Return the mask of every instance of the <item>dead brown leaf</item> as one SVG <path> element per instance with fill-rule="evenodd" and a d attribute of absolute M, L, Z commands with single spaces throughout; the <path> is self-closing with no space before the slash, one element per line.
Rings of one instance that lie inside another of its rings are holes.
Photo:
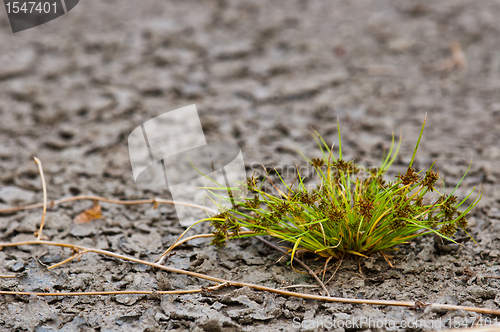
<path fill-rule="evenodd" d="M 467 67 L 467 64 L 464 53 L 459 42 L 454 40 L 451 45 L 451 57 L 445 59 L 435 64 L 432 69 L 434 72 L 449 71 L 455 68 L 464 69 Z"/>
<path fill-rule="evenodd" d="M 95 200 L 94 202 L 94 206 L 91 208 L 77 215 L 73 220 L 74 223 L 87 223 L 91 221 L 92 220 L 102 218 L 101 209 L 100 205 Z"/>

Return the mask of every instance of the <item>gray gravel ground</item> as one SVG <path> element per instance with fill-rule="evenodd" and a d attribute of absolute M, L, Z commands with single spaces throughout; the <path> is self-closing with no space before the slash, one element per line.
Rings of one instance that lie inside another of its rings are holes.
<path fill-rule="evenodd" d="M 0 14 L 0 208 L 41 201 L 41 185 L 33 154 L 43 160 L 50 199 L 81 194 L 94 194 L 110 198 L 135 199 L 169 194 L 138 189 L 133 182 L 127 147 L 127 135 L 141 123 L 164 112 L 196 103 L 207 140 L 236 142 L 242 148 L 249 175 L 254 163 L 283 166 L 306 165 L 296 148 L 312 158 L 320 154 L 311 135 L 311 127 L 319 131 L 329 143 L 336 140 L 336 118 L 341 124 L 345 156 L 365 165 L 377 165 L 390 142 L 392 130 L 403 133 L 403 144 L 395 169 L 403 169 L 409 160 L 426 112 L 428 121 L 416 161 L 418 168 L 427 167 L 435 160 L 448 186 L 456 184 L 473 158 L 471 169 L 458 194 L 462 197 L 480 182 L 485 195 L 471 217 L 470 231 L 477 243 L 470 241 L 459 247 L 445 246 L 429 237 L 413 241 L 395 253 L 393 269 L 379 255 L 367 260 L 346 260 L 328 286 L 331 295 L 375 299 L 415 300 L 492 308 L 500 308 L 499 280 L 483 278 L 500 275 L 500 172 L 497 166 L 500 155 L 500 51 L 499 2 L 491 0 L 396 1 L 305 1 L 275 0 L 221 1 L 86 0 L 58 20 L 12 35 L 4 10 Z M 242 289 L 227 289 L 214 293 L 156 297 L 128 296 L 47 298 L 0 296 L 0 331 L 155 331 L 159 330 L 228 331 L 308 331 L 405 330 L 410 331 L 431 330 L 432 325 L 403 327 L 403 322 L 418 319 L 451 325 L 478 318 L 473 313 L 320 303 Z M 40 291 L 162 290 L 191 288 L 211 283 L 91 254 L 49 272 L 43 265 L 57 262 L 71 255 L 67 249 L 26 246 L 0 250 L 0 274 L 17 274 L 15 279 L 0 279 L 1 290 Z M 104 218 L 85 225 L 73 225 L 72 218 L 93 204 L 83 200 L 49 210 L 44 234 L 50 239 L 105 249 L 152 260 L 182 232 L 172 207 L 102 205 Z M 209 245 L 209 240 L 197 240 L 177 251 L 170 265 L 216 276 L 276 287 L 298 284 L 315 284 L 309 277 L 295 272 L 285 262 L 275 263 L 281 255 L 253 240 L 237 240 L 219 251 Z M 34 210 L 0 216 L 0 242 L 32 239 L 42 211 Z M 460 41 L 468 67 L 437 70 L 451 54 L 450 42 Z M 379 327 L 367 324 L 366 318 L 390 321 L 399 326 Z M 358 322 L 357 326 L 331 327 L 333 322 Z M 316 288 L 297 288 L 302 292 L 319 293 Z M 207 231 L 209 226 L 199 226 L 192 233 Z"/>

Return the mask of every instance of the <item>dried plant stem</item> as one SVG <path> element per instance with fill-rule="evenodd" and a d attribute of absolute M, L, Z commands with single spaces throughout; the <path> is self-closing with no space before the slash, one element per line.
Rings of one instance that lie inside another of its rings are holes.
<path fill-rule="evenodd" d="M 166 250 L 155 262 L 162 264 L 167 256 L 168 253 L 177 246 L 192 239 L 213 237 L 213 234 L 198 234 L 200 235 L 195 235 L 182 240 L 181 241 L 182 235 L 177 239 L 175 243 Z M 331 296 L 323 283 L 313 271 L 303 262 L 296 256 L 294 256 L 294 261 L 296 262 L 306 269 L 310 275 L 314 278 L 322 289 L 326 296 Z M 256 238 L 265 244 L 272 248 L 281 252 L 285 255 L 290 252 L 266 240 L 259 236 L 256 236 Z M 247 234 L 255 233 L 251 231 L 244 231 L 239 233 L 240 235 Z"/>
<path fill-rule="evenodd" d="M 184 232 L 162 255 L 155 260 L 155 262 L 162 262 L 168 254 L 171 251 L 176 247 L 188 241 L 199 238 L 209 238 L 214 236 L 212 233 L 208 234 L 200 234 L 192 236 L 189 237 L 182 240 L 181 239 L 184 234 Z M 254 232 L 249 231 L 247 232 L 241 232 L 238 234 L 253 234 Z"/>
<path fill-rule="evenodd" d="M 379 251 L 382 256 L 389 265 L 391 268 L 395 268 L 394 267 L 390 260 L 389 256 L 384 253 L 383 251 Z"/>
<path fill-rule="evenodd" d="M 70 197 L 52 201 L 49 204 L 50 208 L 64 203 L 81 200 L 90 200 L 123 205 L 156 204 L 180 205 L 204 210 L 215 213 L 217 211 L 210 210 L 200 205 L 190 203 L 182 202 L 176 202 L 169 200 L 158 198 L 154 198 L 139 200 L 122 200 L 110 199 L 98 196 L 86 195 L 80 195 L 78 196 Z M 34 209 L 38 208 L 43 207 L 43 203 L 34 204 L 23 206 L 0 209 L 0 214 L 5 214 L 20 211 Z"/>
<path fill-rule="evenodd" d="M 33 294 L 39 296 L 88 296 L 111 295 L 120 295 L 124 294 L 133 295 L 135 294 L 140 295 L 147 295 L 160 294 L 164 295 L 169 294 L 185 294 L 203 292 L 209 292 L 218 290 L 228 285 L 222 284 L 218 284 L 218 285 L 196 289 L 185 290 L 163 291 L 106 291 L 98 292 L 100 291 L 92 292 L 65 292 L 49 293 L 27 292 L 5 291 L 0 291 L 0 295 L 31 295 Z"/>
<path fill-rule="evenodd" d="M 81 258 L 82 255 L 87 252 L 83 251 L 85 252 L 78 252 L 73 255 L 65 260 L 62 261 L 47 268 L 50 269 L 51 269 L 62 265 L 76 258 Z"/>
<path fill-rule="evenodd" d="M 324 284 L 314 272 L 303 262 L 296 256 L 295 255 L 292 259 L 307 270 L 309 274 L 313 277 L 322 289 L 326 296 L 330 296 L 329 292 Z M 285 255 L 289 253 L 289 251 L 285 250 L 282 248 L 266 240 L 259 236 L 256 236 L 260 241 L 273 248 L 281 252 Z"/>
<path fill-rule="evenodd" d="M 60 266 L 78 257 L 78 254 L 76 254 L 56 264 L 49 266 L 48 269 L 52 269 L 56 267 Z"/>
<path fill-rule="evenodd" d="M 33 240 L 14 243 L 0 243 L 0 247 L 8 247 L 26 245 L 47 245 L 72 248 L 75 252 L 91 252 L 145 265 L 160 269 L 168 272 L 186 275 L 219 283 L 221 285 L 215 287 L 229 286 L 242 287 L 248 287 L 257 290 L 265 291 L 285 296 L 291 296 L 300 298 L 330 302 L 357 304 L 379 305 L 390 306 L 397 306 L 415 308 L 429 307 L 447 310 L 461 310 L 486 314 L 500 315 L 500 310 L 494 309 L 480 308 L 443 304 L 430 303 L 426 304 L 419 301 L 408 301 L 376 300 L 332 297 L 292 292 L 254 284 L 231 281 L 202 274 L 166 266 L 119 254 L 104 250 L 63 243 L 58 242 Z M 83 293 L 67 293 L 72 295 Z M 11 292 L 14 294 L 21 294 L 18 292 Z"/>
<path fill-rule="evenodd" d="M 337 266 L 335 270 L 332 274 L 332 275 L 325 284 L 325 285 L 327 284 L 333 279 L 337 272 L 343 262 L 343 258 L 342 257 L 340 261 L 339 261 Z"/>
<path fill-rule="evenodd" d="M 206 238 L 213 237 L 213 234 L 209 233 L 211 234 L 200 234 L 192 236 L 189 237 L 182 240 L 180 240 L 182 236 L 182 235 L 160 256 L 154 261 L 156 262 L 163 262 L 165 257 L 169 254 L 168 253 L 176 247 L 188 241 L 199 238 Z"/>
<path fill-rule="evenodd" d="M 98 196 L 86 195 L 73 196 L 75 197 L 64 198 L 50 202 L 50 207 L 54 207 L 54 206 L 69 202 L 81 200 L 88 200 L 99 201 L 113 204 L 128 205 L 151 204 L 167 204 L 172 205 L 176 204 L 193 208 L 205 210 L 211 213 L 217 213 L 217 211 L 206 208 L 200 205 L 184 202 L 175 202 L 171 200 L 156 198 L 137 200 L 122 200 L 110 199 Z M 32 209 L 43 207 L 44 203 L 36 203 L 38 204 L 27 205 L 25 206 L 0 209 L 0 214 L 3 214 Z M 294 257 L 294 261 L 305 268 L 311 276 L 313 276 L 328 297 L 329 293 L 321 281 L 306 264 L 296 257 Z M 259 236 L 256 236 L 259 240 L 269 246 L 285 254 L 288 252 L 264 239 Z M 166 252 L 159 257 L 158 262 L 161 262 L 162 258 L 166 256 Z M 181 243 L 189 240 L 189 238 L 181 242 Z M 179 242 L 175 245 L 181 244 Z"/>
<path fill-rule="evenodd" d="M 40 240 L 42 239 L 42 233 L 46 214 L 47 206 L 47 193 L 46 186 L 43 169 L 42 164 L 40 159 L 34 156 L 34 160 L 38 167 L 41 179 L 42 184 L 43 196 L 43 210 L 41 224 L 39 229 L 35 236 L 37 236 L 37 239 Z"/>
<path fill-rule="evenodd" d="M 315 285 L 290 285 L 288 286 L 281 287 L 278 289 L 282 289 L 297 288 L 316 288 L 321 286 Z"/>
<path fill-rule="evenodd" d="M 16 278 L 16 276 L 14 275 L 0 275 L 0 278 Z"/>
<path fill-rule="evenodd" d="M 324 281 L 325 276 L 327 268 L 329 262 L 333 257 L 331 256 L 327 258 L 324 266 L 322 278 L 322 281 Z"/>

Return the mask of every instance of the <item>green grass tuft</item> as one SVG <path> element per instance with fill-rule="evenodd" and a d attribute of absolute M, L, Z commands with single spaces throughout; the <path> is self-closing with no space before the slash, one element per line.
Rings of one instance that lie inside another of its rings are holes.
<path fill-rule="evenodd" d="M 416 237 L 431 234 L 436 234 L 451 241 L 459 227 L 465 230 L 467 226 L 467 214 L 480 201 L 482 193 L 478 194 L 474 201 L 467 207 L 458 210 L 472 194 L 474 189 L 461 201 L 453 194 L 464 179 L 465 175 L 450 194 L 446 194 L 436 187 L 440 181 L 439 172 L 432 169 L 417 171 L 412 167 L 425 124 L 425 120 L 411 160 L 406 172 L 395 177 L 394 181 L 386 182 L 383 176 L 394 161 L 399 150 L 401 139 L 395 149 L 394 135 L 390 150 L 378 168 L 366 169 L 342 158 L 342 145 L 339 143 L 337 159 L 333 154 L 333 149 L 328 146 L 316 131 L 315 136 L 324 156 L 307 160 L 315 170 L 320 182 L 313 190 L 304 184 L 304 179 L 299 173 L 293 183 L 288 186 L 282 178 L 280 185 L 285 190 L 280 190 L 266 175 L 260 185 L 255 177 L 248 179 L 241 186 L 253 193 L 253 197 L 245 199 L 234 206 L 211 218 L 211 222 L 214 227 L 213 245 L 222 246 L 230 238 L 260 235 L 268 235 L 290 243 L 292 254 L 299 250 L 304 250 L 325 257 L 340 259 L 350 254 L 364 256 L 376 252 L 389 250 Z M 279 194 L 273 194 L 263 188 L 262 183 L 267 181 L 276 189 Z M 240 233 L 244 229 L 252 232 Z"/>

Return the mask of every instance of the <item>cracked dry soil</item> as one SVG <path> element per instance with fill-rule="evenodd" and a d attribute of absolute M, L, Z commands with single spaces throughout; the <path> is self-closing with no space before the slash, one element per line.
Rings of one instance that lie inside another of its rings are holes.
<path fill-rule="evenodd" d="M 127 135 L 142 122 L 170 110 L 196 103 L 208 141 L 233 141 L 242 148 L 249 176 L 255 163 L 283 166 L 306 165 L 296 148 L 312 158 L 320 154 L 310 133 L 313 127 L 330 143 L 336 140 L 336 118 L 340 118 L 345 157 L 364 165 L 377 165 L 390 143 L 391 130 L 403 132 L 403 145 L 394 169 L 403 169 L 410 159 L 425 112 L 429 117 L 416 161 L 417 168 L 429 167 L 435 159 L 448 187 L 457 183 L 473 158 L 471 169 L 458 193 L 460 198 L 476 184 L 482 184 L 485 195 L 470 217 L 470 231 L 474 239 L 459 246 L 447 245 L 430 237 L 415 240 L 393 253 L 394 269 L 377 255 L 367 260 L 347 259 L 327 287 L 333 296 L 375 299 L 414 300 L 493 308 L 500 308 L 499 280 L 484 277 L 500 275 L 500 172 L 497 167 L 500 156 L 500 52 L 499 2 L 491 0 L 476 2 L 460 0 L 394 2 L 385 0 L 340 1 L 298 0 L 260 1 L 108 1 L 86 0 L 58 20 L 12 35 L 4 10 L 0 14 L 0 208 L 42 201 L 41 185 L 33 154 L 43 161 L 50 199 L 81 194 L 94 194 L 110 198 L 131 199 L 158 196 L 168 198 L 168 193 L 140 190 L 134 185 L 127 149 Z M 469 323 L 478 316 L 472 313 L 324 303 L 290 298 L 244 289 L 225 289 L 214 293 L 153 297 L 132 295 L 52 298 L 0 296 L 0 331 L 163 331 L 311 331 L 334 330 L 323 323 L 330 320 L 355 321 L 365 317 L 401 322 L 413 319 Z M 25 246 L 0 250 L 0 273 L 18 275 L 14 279 L 0 279 L 1 290 L 37 291 L 168 290 L 211 285 L 207 282 L 92 254 L 50 271 L 43 267 L 70 256 L 68 249 Z M 54 240 L 105 249 L 152 260 L 184 230 L 177 224 L 175 210 L 170 206 L 120 206 L 102 203 L 104 218 L 84 225 L 74 225 L 71 218 L 93 205 L 86 200 L 49 209 L 44 234 Z M 315 283 L 310 277 L 294 272 L 278 254 L 255 240 L 235 240 L 219 251 L 202 238 L 180 248 L 170 260 L 170 265 L 219 277 L 277 287 Z M 41 209 L 0 216 L 0 242 L 31 239 L 41 217 Z M 440 61 L 451 56 L 450 43 L 459 40 L 468 67 L 437 71 Z M 363 325 L 337 328 L 341 331 L 368 330 L 432 330 L 428 327 L 378 327 Z M 191 233 L 208 232 L 208 225 L 199 225 Z M 317 288 L 296 288 L 300 291 L 318 293 Z"/>

